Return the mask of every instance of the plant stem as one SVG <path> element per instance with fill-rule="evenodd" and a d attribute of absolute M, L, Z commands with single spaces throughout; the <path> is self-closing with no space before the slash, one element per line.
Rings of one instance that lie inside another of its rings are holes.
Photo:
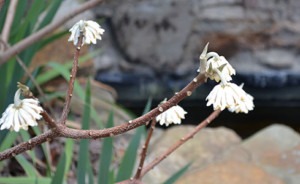
<path fill-rule="evenodd" d="M 0 152 L 0 161 L 14 156 L 32 148 L 33 147 L 41 144 L 46 141 L 45 136 L 50 138 L 61 137 L 77 139 L 95 139 L 99 138 L 110 137 L 121 134 L 145 124 L 154 118 L 161 113 L 167 110 L 171 107 L 178 104 L 182 100 L 187 97 L 191 95 L 192 91 L 193 91 L 199 86 L 205 82 L 206 78 L 204 74 L 200 74 L 192 80 L 188 85 L 179 92 L 174 95 L 174 96 L 164 103 L 153 109 L 149 112 L 144 115 L 133 120 L 114 127 L 101 130 L 79 130 L 66 127 L 65 124 L 61 124 L 56 123 L 56 127 L 40 135 L 33 138 L 34 140 L 30 147 L 27 147 L 27 144 L 22 143 L 15 146 L 6 150 L 7 151 Z M 44 113 L 42 113 L 44 120 L 51 124 L 51 118 L 47 117 Z M 160 111 L 162 107 L 163 111 Z"/>
<path fill-rule="evenodd" d="M 78 61 L 81 47 L 83 39 L 83 33 L 81 33 L 79 37 L 78 42 L 75 49 L 74 54 L 74 59 L 69 81 L 68 90 L 65 99 L 65 103 L 61 117 L 59 121 L 60 124 L 65 124 L 66 120 L 70 110 L 70 104 L 73 94 L 74 84 L 76 77 L 78 69 Z"/>
<path fill-rule="evenodd" d="M 151 138 L 157 122 L 155 118 L 153 118 L 151 124 L 151 126 L 148 133 L 145 143 L 142 148 L 142 151 L 140 160 L 138 168 L 136 174 L 134 178 L 135 179 L 139 180 L 141 176 L 141 173 L 144 163 L 147 153 L 147 151 L 150 141 Z"/>
<path fill-rule="evenodd" d="M 221 111 L 219 110 L 217 110 L 212 113 L 203 121 L 191 132 L 179 140 L 174 144 L 167 150 L 165 152 L 155 159 L 145 167 L 142 171 L 141 177 L 142 177 L 148 172 L 152 169 L 158 164 L 166 158 L 173 152 L 182 145 L 189 140 L 197 133 L 203 128 L 205 127 L 211 122 L 219 115 Z"/>

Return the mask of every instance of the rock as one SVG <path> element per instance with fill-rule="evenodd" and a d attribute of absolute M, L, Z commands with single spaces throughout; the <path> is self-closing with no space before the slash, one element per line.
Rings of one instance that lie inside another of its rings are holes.
<path fill-rule="evenodd" d="M 165 87 L 172 90 L 177 82 L 170 82 L 174 77 L 177 81 L 185 82 L 193 78 L 198 67 L 198 57 L 206 43 L 210 42 L 209 50 L 225 56 L 237 70 L 237 74 L 234 78 L 242 82 L 247 86 L 266 89 L 296 86 L 300 85 L 300 65 L 299 44 L 300 40 L 297 36 L 300 32 L 296 9 L 300 7 L 300 3 L 296 0 L 292 0 L 288 2 L 272 0 L 266 3 L 255 0 L 200 0 L 185 2 L 178 0 L 169 0 L 165 1 L 155 0 L 151 1 L 145 0 L 128 0 L 120 2 L 113 0 L 108 2 L 94 13 L 102 17 L 102 12 L 111 11 L 106 34 L 111 34 L 112 48 L 104 47 L 103 52 L 108 52 L 96 60 L 98 68 L 106 74 L 119 73 L 121 77 L 136 73 L 146 73 L 154 77 L 154 85 L 161 86 L 160 80 Z M 125 92 L 120 95 L 121 100 L 131 98 L 122 94 L 129 94 Z M 109 78 L 105 76 L 97 79 Z M 281 96 L 275 96 L 276 100 Z M 115 84 L 116 89 L 119 84 Z"/>
<path fill-rule="evenodd" d="M 260 184 L 281 184 L 285 183 L 278 178 L 269 174 L 260 168 L 254 165 L 254 164 L 235 161 L 228 161 L 226 162 L 213 164 L 203 169 L 195 171 L 195 172 L 187 174 L 176 182 L 176 184 L 196 183 L 209 184 L 253 184 L 251 183 Z"/>
<path fill-rule="evenodd" d="M 287 183 L 291 184 L 295 184 L 299 183 L 300 179 L 300 135 L 290 128 L 283 125 L 272 125 L 272 126 L 265 128 L 246 140 L 242 143 L 242 147 L 246 149 L 251 155 L 254 163 L 261 167 L 268 172 L 279 177 Z"/>
<path fill-rule="evenodd" d="M 293 61 L 297 60 L 295 54 L 288 54 L 286 53 L 290 53 L 286 51 L 288 50 L 282 49 L 271 49 L 273 50 L 261 51 L 256 52 L 256 56 L 258 57 L 258 61 L 259 61 L 263 64 L 275 69 L 284 69 L 291 68 L 295 62 Z"/>
<path fill-rule="evenodd" d="M 66 15 L 66 13 L 71 11 L 81 6 L 81 2 L 78 0 L 64 0 L 56 13 L 53 19 L 53 21 L 55 21 L 60 18 Z M 94 19 L 94 14 L 91 10 L 87 10 L 77 15 L 68 21 L 64 24 L 63 25 L 66 29 L 70 29 L 75 23 L 82 19 L 87 20 Z"/>
<path fill-rule="evenodd" d="M 201 168 L 205 167 L 209 163 L 213 162 L 220 153 L 234 145 L 239 144 L 241 140 L 235 132 L 223 127 L 218 128 L 206 128 L 202 130 L 191 140 L 186 143 L 173 153 L 165 159 L 162 163 L 157 166 L 146 175 L 143 180 L 146 183 L 151 183 L 155 177 L 156 183 L 161 183 L 164 181 L 181 168 L 185 166 L 188 162 L 193 162 L 193 163 L 190 169 Z M 147 158 L 146 163 L 153 160 L 154 158 L 162 153 L 169 147 L 182 137 L 189 132 L 193 130 L 194 126 L 176 126 L 166 130 L 166 132 L 155 142 L 154 142 L 149 151 L 149 154 Z"/>

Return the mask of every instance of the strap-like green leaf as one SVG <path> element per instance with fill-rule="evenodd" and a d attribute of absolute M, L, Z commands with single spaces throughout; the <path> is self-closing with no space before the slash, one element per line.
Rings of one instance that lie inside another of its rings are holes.
<path fill-rule="evenodd" d="M 102 138 L 103 143 L 102 150 L 101 150 L 99 166 L 98 180 L 98 184 L 109 184 L 109 177 L 110 168 L 113 152 L 113 139 L 112 137 Z M 114 123 L 113 114 L 115 113 L 111 112 L 109 116 L 108 121 L 106 127 L 107 128 L 113 127 Z"/>
<path fill-rule="evenodd" d="M 85 183 L 88 173 L 87 169 L 89 160 L 89 140 L 85 139 L 81 140 L 80 141 L 79 154 L 77 172 L 77 183 Z M 90 121 L 90 117 L 91 111 L 90 107 L 91 99 L 91 93 L 90 84 L 89 79 L 86 87 L 85 98 L 85 103 L 83 116 L 82 121 L 82 129 L 87 130 L 85 129 L 89 129 Z"/>
<path fill-rule="evenodd" d="M 175 173 L 168 179 L 162 184 L 172 184 L 176 182 L 188 169 L 190 167 L 191 163 L 188 163 L 188 164 Z"/>
<path fill-rule="evenodd" d="M 50 184 L 51 180 L 51 178 L 43 177 L 0 177 L 0 184 L 36 184 L 34 183 L 43 184 Z"/>
<path fill-rule="evenodd" d="M 62 153 L 60 158 L 59 161 L 58 166 L 57 164 L 56 170 L 52 179 L 51 184 L 65 183 L 62 181 L 64 181 L 66 174 L 68 171 L 69 170 L 72 159 L 73 153 L 73 149 L 74 141 L 71 139 L 66 139 L 65 149 L 63 153 Z"/>
<path fill-rule="evenodd" d="M 29 162 L 28 161 L 23 155 L 18 155 L 15 157 L 18 162 L 22 167 L 25 171 L 25 172 L 29 177 L 38 176 L 39 176 L 39 173 L 38 172 L 33 165 Z"/>

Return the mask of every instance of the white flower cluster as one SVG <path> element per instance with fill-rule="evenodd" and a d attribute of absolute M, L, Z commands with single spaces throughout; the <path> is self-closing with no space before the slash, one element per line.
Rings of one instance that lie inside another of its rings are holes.
<path fill-rule="evenodd" d="M 208 43 L 200 56 L 200 67 L 198 72 L 203 73 L 210 79 L 220 83 L 216 85 L 207 97 L 206 100 L 208 99 L 207 106 L 213 105 L 214 110 L 224 110 L 226 107 L 230 112 L 241 113 L 239 112 L 247 113 L 254 109 L 253 97 L 245 92 L 242 88 L 242 86 L 238 86 L 231 82 L 232 78 L 231 76 L 236 74 L 235 70 L 223 56 L 219 56 L 216 52 L 211 52 L 207 53 Z"/>
<path fill-rule="evenodd" d="M 183 119 L 185 118 L 185 114 L 187 114 L 187 113 L 183 108 L 178 105 L 177 105 L 170 108 L 156 117 L 156 121 L 159 121 L 160 123 L 160 125 L 164 125 L 168 126 L 173 123 L 176 124 L 181 124 L 181 119 Z M 166 101 L 166 99 L 162 102 L 160 103 L 165 103 Z"/>
<path fill-rule="evenodd" d="M 14 103 L 9 105 L 5 111 L 2 115 L 0 122 L 1 130 L 6 129 L 8 129 L 13 130 L 17 132 L 21 129 L 28 130 L 28 126 L 37 126 L 37 120 L 41 119 L 43 117 L 39 114 L 44 110 L 39 106 L 39 102 L 37 99 L 27 98 L 22 100 L 21 101 L 20 96 L 22 89 L 18 89 L 15 94 L 14 101 Z"/>
<path fill-rule="evenodd" d="M 90 43 L 96 44 L 97 39 L 101 40 L 102 39 L 101 36 L 104 32 L 105 30 L 101 28 L 101 26 L 97 23 L 93 21 L 89 20 L 88 21 L 82 20 L 81 20 L 75 24 L 69 31 L 71 32 L 71 36 L 69 37 L 68 41 L 73 41 L 74 45 L 76 46 L 79 40 L 80 35 L 82 32 L 83 36 L 82 45 L 87 44 L 92 44 Z"/>

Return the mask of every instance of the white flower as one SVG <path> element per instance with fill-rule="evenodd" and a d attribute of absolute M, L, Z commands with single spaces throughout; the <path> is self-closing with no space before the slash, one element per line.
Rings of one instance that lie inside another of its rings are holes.
<path fill-rule="evenodd" d="M 168 126 L 173 123 L 176 124 L 181 124 L 181 119 L 183 119 L 185 118 L 185 114 L 187 114 L 187 113 L 183 108 L 178 105 L 177 105 L 170 108 L 156 117 L 156 121 L 159 121 L 160 123 L 160 125 L 164 125 Z"/>
<path fill-rule="evenodd" d="M 206 76 L 210 78 L 212 80 L 216 80 L 214 81 L 218 82 L 221 80 L 219 75 L 214 71 L 218 68 L 222 74 L 222 78 L 223 76 L 225 81 L 231 81 L 232 80 L 231 75 L 235 75 L 236 74 L 235 70 L 223 56 L 220 56 L 216 55 L 216 57 L 214 52 L 213 57 L 212 57 L 207 61 L 206 66 Z M 208 56 L 213 52 L 209 53 L 206 55 Z M 222 69 L 219 69 L 220 67 Z"/>
<path fill-rule="evenodd" d="M 83 34 L 83 38 L 82 45 L 91 43 L 96 44 L 96 40 L 98 39 L 101 40 L 101 36 L 104 32 L 105 30 L 101 28 L 101 26 L 97 23 L 93 21 L 87 20 L 89 21 L 81 20 L 75 24 L 69 31 L 71 32 L 71 36 L 69 37 L 68 41 L 73 41 L 74 45 L 76 46 L 79 40 L 80 33 L 82 32 Z"/>
<path fill-rule="evenodd" d="M 253 101 L 253 97 L 245 92 L 242 88 L 233 83 L 227 82 L 229 83 L 221 83 L 215 86 L 208 96 L 207 96 L 206 100 L 208 100 L 207 105 L 208 106 L 213 105 L 214 110 L 223 110 L 228 107 L 229 111 L 238 113 L 242 112 L 244 113 L 248 113 L 248 111 L 253 110 L 254 106 Z"/>
<path fill-rule="evenodd" d="M 30 126 L 36 126 L 37 124 L 36 120 L 38 120 L 42 118 L 43 117 L 39 114 L 44 110 L 38 105 L 39 103 L 40 102 L 36 99 L 32 99 L 30 98 L 21 100 L 20 97 L 21 89 L 18 89 L 16 93 L 15 94 L 14 100 L 14 104 L 10 104 L 2 115 L 2 117 L 0 121 L 1 130 L 5 129 L 9 129 L 13 130 L 17 132 L 21 129 L 27 130 L 29 125 Z"/>

